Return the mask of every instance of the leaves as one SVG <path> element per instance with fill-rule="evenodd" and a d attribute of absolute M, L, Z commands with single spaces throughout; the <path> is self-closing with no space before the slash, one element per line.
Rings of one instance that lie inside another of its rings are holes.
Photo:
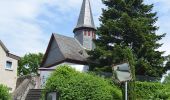
<path fill-rule="evenodd" d="M 170 84 L 170 72 L 169 74 L 165 76 L 165 78 L 163 82 L 165 84 Z"/>
<path fill-rule="evenodd" d="M 11 100 L 11 96 L 7 87 L 1 84 L 0 85 L 0 100 Z"/>
<path fill-rule="evenodd" d="M 61 95 L 60 94 L 60 99 L 63 100 L 121 100 L 121 92 L 117 87 L 113 85 L 108 81 L 103 78 L 96 76 L 93 74 L 84 73 L 78 72 L 66 65 L 62 65 L 64 66 L 59 66 L 51 75 L 48 79 L 45 88 L 45 93 L 49 91 L 59 91 Z"/>
<path fill-rule="evenodd" d="M 166 62 L 167 60 L 165 67 L 167 70 L 170 70 L 170 55 L 166 56 Z"/>
<path fill-rule="evenodd" d="M 29 75 L 37 75 L 38 73 L 38 69 L 40 66 L 43 56 L 43 54 L 41 53 L 36 54 L 32 53 L 28 53 L 30 54 L 26 54 L 24 57 L 23 56 L 19 62 L 18 73 L 19 76 L 27 75 L 31 74 Z"/>
<path fill-rule="evenodd" d="M 143 82 L 136 82 L 136 88 L 137 100 L 169 100 L 170 98 L 170 93 L 169 88 L 170 90 L 170 85 L 166 84 L 168 85 L 166 85 L 159 83 Z"/>
<path fill-rule="evenodd" d="M 88 59 L 95 62 L 90 62 L 91 70 L 99 69 L 100 68 L 102 69 L 107 66 L 107 68 L 114 64 L 122 62 L 124 60 L 123 53 L 125 51 L 121 50 L 127 47 L 128 47 L 132 49 L 132 53 L 135 58 L 134 57 L 135 62 L 136 74 L 140 75 L 144 75 L 155 77 L 161 77 L 163 73 L 167 72 L 164 66 L 165 57 L 161 55 L 165 52 L 163 52 L 157 51 L 158 48 L 162 46 L 163 45 L 158 43 L 158 41 L 162 39 L 165 35 L 166 34 L 159 35 L 155 34 L 158 29 L 158 28 L 155 24 L 158 18 L 157 18 L 156 14 L 157 13 L 152 11 L 153 5 L 147 5 L 143 3 L 143 0 L 103 0 L 104 5 L 105 3 L 106 8 L 104 9 L 100 19 L 101 22 L 100 27 L 97 28 L 97 32 L 98 38 L 94 41 L 96 45 L 96 49 L 92 51 L 89 52 L 90 57 Z M 110 69 L 109 73 L 110 71 L 111 73 L 111 67 Z"/>

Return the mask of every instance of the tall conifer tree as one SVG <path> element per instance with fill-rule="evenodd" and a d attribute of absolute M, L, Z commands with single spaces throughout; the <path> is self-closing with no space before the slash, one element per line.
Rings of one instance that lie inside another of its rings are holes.
<path fill-rule="evenodd" d="M 166 63 L 165 68 L 168 70 L 170 70 L 170 55 L 169 55 L 167 56 L 166 57 Z"/>
<path fill-rule="evenodd" d="M 135 57 L 135 70 L 137 75 L 144 75 L 157 77 L 160 76 L 166 71 L 163 63 L 164 63 L 165 58 L 161 55 L 165 52 L 161 52 L 157 50 L 162 44 L 158 43 L 165 35 L 166 34 L 159 35 L 155 34 L 158 29 L 158 28 L 155 24 L 158 18 L 155 14 L 157 13 L 152 11 L 153 5 L 150 5 L 144 4 L 143 0 L 103 0 L 104 5 L 105 3 L 106 8 L 104 9 L 102 14 L 100 18 L 101 23 L 97 30 L 97 33 L 98 37 L 95 41 L 96 47 L 94 50 L 89 52 L 90 57 L 88 58 L 92 61 L 91 66 L 91 70 L 97 70 L 110 71 L 111 73 L 111 65 L 114 64 L 121 63 L 126 58 L 124 58 L 122 49 L 129 47 L 132 49 L 133 54 Z"/>

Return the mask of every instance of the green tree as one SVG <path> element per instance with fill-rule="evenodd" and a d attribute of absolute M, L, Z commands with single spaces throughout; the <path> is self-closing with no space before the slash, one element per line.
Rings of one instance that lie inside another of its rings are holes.
<path fill-rule="evenodd" d="M 170 62 L 169 60 L 166 64 L 166 67 L 164 67 L 168 69 L 166 70 L 170 70 Z"/>
<path fill-rule="evenodd" d="M 170 84 L 170 72 L 169 74 L 165 76 L 165 78 L 163 82 L 165 84 Z"/>
<path fill-rule="evenodd" d="M 158 29 L 158 27 L 154 25 L 158 18 L 156 16 L 156 12 L 152 12 L 153 5 L 150 5 L 144 4 L 143 0 L 103 0 L 103 4 L 104 3 L 106 7 L 103 11 L 102 15 L 100 18 L 101 23 L 96 32 L 98 36 L 99 37 L 95 40 L 96 48 L 95 50 L 89 52 L 90 58 L 89 56 L 90 61 L 94 62 L 90 62 L 91 70 L 98 70 L 107 71 L 111 72 L 111 68 L 112 64 L 115 64 L 123 62 L 124 58 L 122 57 L 123 55 L 122 48 L 129 47 L 132 49 L 132 52 L 135 58 L 135 73 L 139 75 L 156 76 L 154 77 L 162 76 L 162 75 L 166 70 L 163 63 L 165 59 L 162 55 L 165 52 L 161 52 L 157 50 L 162 44 L 159 44 L 158 41 L 162 39 L 165 35 L 166 34 L 158 35 L 155 33 Z"/>
<path fill-rule="evenodd" d="M 43 54 L 41 53 L 36 54 L 32 53 L 28 53 L 30 54 L 27 54 L 23 57 L 21 58 L 19 62 L 18 73 L 19 76 L 28 75 L 37 75 L 38 73 L 38 68 L 39 68 L 43 58 Z"/>
<path fill-rule="evenodd" d="M 48 79 L 45 86 L 44 93 L 46 93 L 52 91 L 59 91 L 60 93 L 60 100 L 122 100 L 121 95 L 122 95 L 120 90 L 110 82 L 110 81 L 100 77 L 93 74 L 83 73 L 76 71 L 68 66 L 66 65 L 62 65 L 64 66 L 59 66 L 51 75 Z"/>
<path fill-rule="evenodd" d="M 7 87 L 1 84 L 0 85 L 0 100 L 11 100 L 11 97 L 9 91 Z"/>
<path fill-rule="evenodd" d="M 165 67 L 167 70 L 170 70 L 170 55 L 166 56 L 166 62 L 167 60 Z"/>
<path fill-rule="evenodd" d="M 128 47 L 122 48 L 124 47 L 119 47 L 120 51 L 119 49 L 119 55 L 121 55 L 121 59 L 118 59 L 125 62 L 128 62 L 130 66 L 131 71 L 132 81 L 131 79 L 128 83 L 128 96 L 129 100 L 136 100 L 135 85 L 135 65 L 134 67 L 135 63 L 134 56 L 131 49 Z M 116 79 L 115 81 L 116 77 L 115 74 L 113 74 L 113 79 L 116 84 L 117 84 Z M 121 89 L 122 87 L 122 92 L 125 93 L 125 88 L 123 84 L 122 86 Z M 118 47 L 117 45 L 116 47 Z M 112 72 L 114 73 L 116 72 Z"/>

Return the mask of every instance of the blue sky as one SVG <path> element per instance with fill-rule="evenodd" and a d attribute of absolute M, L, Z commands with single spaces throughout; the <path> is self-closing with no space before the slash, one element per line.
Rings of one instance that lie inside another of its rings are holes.
<path fill-rule="evenodd" d="M 75 26 L 77 22 L 78 17 L 82 1 L 83 0 L 0 0 L 0 38 L 11 52 L 12 53 L 22 56 L 27 53 L 31 52 L 32 53 L 43 52 L 45 51 L 51 35 L 53 33 L 58 33 L 64 35 L 73 37 L 73 33 L 72 31 Z M 165 44 L 158 50 L 161 50 L 166 51 L 165 55 L 170 54 L 170 44 L 167 43 L 170 41 L 170 34 L 169 36 L 170 30 L 170 1 L 168 0 L 145 0 L 145 3 L 150 4 L 152 3 L 155 4 L 154 11 L 158 11 L 159 21 L 155 24 L 161 28 L 157 31 L 157 34 L 163 33 L 167 33 L 166 37 L 162 40 L 160 42 Z M 93 14 L 96 26 L 99 26 L 100 21 L 99 23 L 98 19 L 101 14 L 101 9 L 103 5 L 100 0 L 91 0 L 91 4 L 93 12 Z"/>

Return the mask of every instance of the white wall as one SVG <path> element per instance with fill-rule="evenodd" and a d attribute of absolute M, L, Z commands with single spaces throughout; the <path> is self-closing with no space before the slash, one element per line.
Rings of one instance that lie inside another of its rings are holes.
<path fill-rule="evenodd" d="M 89 70 L 89 66 L 87 65 L 76 64 L 74 63 L 65 62 L 63 63 L 58 65 L 50 68 L 55 69 L 58 67 L 56 66 L 65 65 L 69 65 L 73 68 L 74 68 L 78 71 L 83 72 L 87 72 Z"/>
<path fill-rule="evenodd" d="M 40 83 L 41 81 L 40 86 L 43 87 L 48 77 L 49 77 L 52 72 L 53 71 L 50 71 L 40 70 Z"/>
<path fill-rule="evenodd" d="M 47 67 L 45 71 L 45 68 L 41 68 L 44 70 L 39 69 L 41 70 L 39 71 L 40 73 L 41 87 L 43 87 L 47 79 L 53 71 L 52 69 L 56 69 L 58 66 L 63 65 L 69 65 L 73 68 L 74 68 L 78 71 L 83 72 L 87 72 L 89 70 L 89 66 L 87 65 L 76 64 L 74 63 L 65 62 L 63 63 L 53 67 L 48 68 Z M 52 70 L 49 70 L 50 69 Z"/>

